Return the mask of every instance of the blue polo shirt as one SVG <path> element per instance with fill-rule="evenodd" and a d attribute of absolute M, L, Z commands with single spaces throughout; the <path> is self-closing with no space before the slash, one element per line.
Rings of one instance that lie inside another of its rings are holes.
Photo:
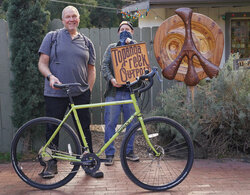
<path fill-rule="evenodd" d="M 57 31 L 57 32 L 53 31 L 48 33 L 44 38 L 42 43 L 39 49 L 39 54 L 43 53 L 50 56 L 49 66 L 51 73 L 57 77 L 62 83 L 74 83 L 76 82 L 81 83 L 82 86 L 72 88 L 72 95 L 77 96 L 89 89 L 88 80 L 88 64 L 95 65 L 95 61 L 96 57 L 94 46 L 92 42 L 85 36 L 79 33 L 72 41 L 72 39 L 67 29 L 64 28 Z M 67 93 L 62 90 L 56 90 L 52 89 L 49 85 L 49 81 L 45 78 L 44 94 L 45 96 L 56 97 L 67 97 Z M 56 33 L 58 33 L 54 42 L 53 41 Z"/>

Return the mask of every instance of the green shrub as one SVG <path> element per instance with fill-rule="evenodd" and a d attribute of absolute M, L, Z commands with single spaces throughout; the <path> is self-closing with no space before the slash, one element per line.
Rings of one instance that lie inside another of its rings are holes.
<path fill-rule="evenodd" d="M 10 48 L 11 52 L 11 69 L 13 78 L 10 83 L 11 85 L 13 104 L 13 111 L 12 120 L 14 127 L 20 127 L 25 122 L 31 119 L 39 116 L 43 116 L 44 108 L 44 100 L 42 92 L 43 90 L 43 78 L 37 68 L 38 60 L 38 50 L 40 45 L 47 30 L 49 19 L 49 13 L 44 8 L 46 4 L 47 0 L 37 1 L 39 0 L 10 0 L 8 4 L 7 18 L 9 26 L 9 33 L 11 40 Z"/>
<path fill-rule="evenodd" d="M 158 100 L 162 106 L 155 109 L 154 115 L 158 115 L 167 116 L 174 119 L 183 125 L 190 134 L 194 142 L 196 153 L 196 157 L 224 157 L 239 154 L 250 154 L 250 123 L 249 119 L 250 103 L 250 71 L 246 69 L 244 70 L 233 70 L 233 59 L 238 58 L 237 54 L 230 56 L 228 61 L 221 70 L 218 77 L 213 79 L 208 82 L 204 81 L 200 82 L 195 88 L 194 103 L 187 98 L 187 87 L 174 85 L 175 86 L 166 92 L 162 93 Z"/>

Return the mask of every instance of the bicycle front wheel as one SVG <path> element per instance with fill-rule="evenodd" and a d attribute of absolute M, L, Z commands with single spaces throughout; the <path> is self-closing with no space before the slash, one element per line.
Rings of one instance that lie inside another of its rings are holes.
<path fill-rule="evenodd" d="M 140 122 L 134 125 L 124 139 L 122 145 L 120 154 L 122 166 L 127 176 L 137 185 L 145 189 L 155 191 L 161 191 L 169 189 L 177 185 L 183 181 L 190 171 L 192 167 L 194 155 L 192 142 L 189 136 L 183 127 L 172 119 L 161 117 L 152 117 L 143 120 L 148 134 L 149 139 L 155 149 L 160 155 L 157 156 L 150 146 L 148 144 L 142 132 Z M 139 157 L 139 161 L 131 161 L 126 154 L 128 153 L 127 148 L 131 148 L 131 144 L 133 144 L 133 153 Z"/>
<path fill-rule="evenodd" d="M 29 121 L 20 128 L 17 132 L 12 142 L 11 151 L 11 158 L 13 166 L 16 172 L 21 179 L 28 184 L 36 188 L 42 189 L 44 190 L 57 188 L 65 184 L 71 180 L 75 175 L 79 169 L 79 165 L 71 165 L 69 160 L 66 160 L 67 157 L 75 156 L 78 159 L 81 151 L 80 143 L 77 136 L 70 126 L 65 123 L 61 126 L 59 133 L 59 141 L 56 146 L 55 144 L 51 143 L 49 147 L 45 150 L 48 155 L 46 158 L 41 158 L 41 149 L 46 143 L 46 131 L 53 131 L 57 128 L 61 121 L 57 119 L 48 117 L 41 117 Z M 52 178 L 44 176 L 43 170 L 50 165 L 47 164 L 52 161 L 54 162 L 53 168 L 55 173 Z M 52 155 L 57 156 L 65 157 L 65 160 L 61 159 L 57 159 L 51 157 Z"/>

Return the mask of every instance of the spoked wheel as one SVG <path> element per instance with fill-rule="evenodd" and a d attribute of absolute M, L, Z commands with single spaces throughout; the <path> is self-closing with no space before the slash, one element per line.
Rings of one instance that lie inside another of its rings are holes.
<path fill-rule="evenodd" d="M 34 187 L 41 189 L 52 189 L 60 187 L 70 181 L 75 175 L 79 169 L 79 165 L 72 165 L 69 160 L 57 159 L 58 160 L 52 159 L 51 155 L 57 155 L 63 158 L 68 156 L 75 157 L 80 159 L 81 148 L 79 140 L 77 136 L 70 126 L 64 123 L 61 128 L 59 132 L 59 142 L 57 147 L 54 142 L 45 150 L 47 156 L 42 156 L 41 149 L 46 143 L 46 130 L 53 131 L 57 128 L 61 121 L 57 119 L 53 118 L 45 117 L 41 117 L 30 121 L 23 125 L 17 132 L 12 142 L 11 153 L 11 158 L 13 166 L 16 172 L 21 179 L 28 184 Z M 43 171 L 49 166 L 51 166 L 54 173 L 52 177 L 45 177 Z"/>
<path fill-rule="evenodd" d="M 153 117 L 144 119 L 145 126 L 148 133 L 149 139 L 155 149 L 159 154 L 157 156 L 147 143 L 141 129 L 141 125 L 138 123 L 134 125 L 124 139 L 121 148 L 121 162 L 124 170 L 127 175 L 134 183 L 143 188 L 148 190 L 159 191 L 170 189 L 183 181 L 188 174 L 192 167 L 194 155 L 192 142 L 188 134 L 182 126 L 173 120 L 162 117 Z M 138 156 L 140 160 L 135 162 L 129 161 L 126 157 L 127 152 L 126 148 L 134 139 L 133 150 L 134 154 Z"/>

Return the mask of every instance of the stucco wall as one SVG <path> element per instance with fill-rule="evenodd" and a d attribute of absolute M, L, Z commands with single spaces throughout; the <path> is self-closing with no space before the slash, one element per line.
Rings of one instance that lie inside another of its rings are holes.
<path fill-rule="evenodd" d="M 164 20 L 169 17 L 165 16 L 167 15 L 166 9 L 150 9 L 147 16 L 144 18 L 140 18 L 139 21 L 139 26 L 140 28 L 147 27 L 160 26 L 163 21 Z M 146 10 L 142 11 L 145 12 L 146 12 Z M 172 12 L 171 14 L 173 15 Z"/>

